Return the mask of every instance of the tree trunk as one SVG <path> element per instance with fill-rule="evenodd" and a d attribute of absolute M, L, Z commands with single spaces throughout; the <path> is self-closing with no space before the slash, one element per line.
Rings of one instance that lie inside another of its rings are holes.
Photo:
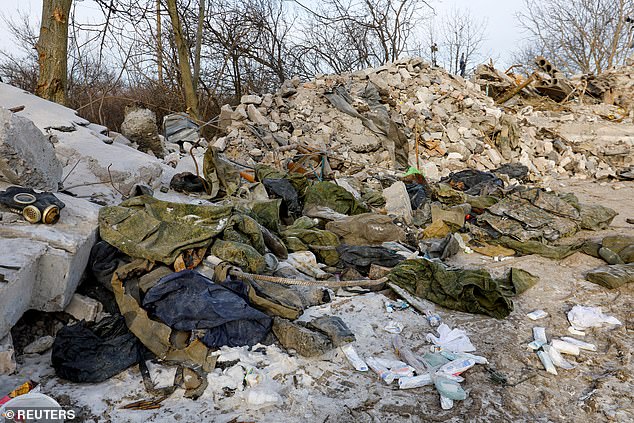
<path fill-rule="evenodd" d="M 162 40 L 161 17 L 161 0 L 156 0 L 157 27 L 157 61 L 158 81 L 159 85 L 163 86 L 163 53 Z"/>
<path fill-rule="evenodd" d="M 72 0 L 44 0 L 43 5 L 40 33 L 36 46 L 38 54 L 39 72 L 36 94 L 43 98 L 62 104 L 66 104 L 67 70 L 68 28 L 68 21 Z"/>
<path fill-rule="evenodd" d="M 199 81 L 200 75 L 200 70 L 201 52 L 203 31 L 203 27 L 205 16 L 206 3 L 205 0 L 199 0 L 199 12 L 196 39 L 194 61 L 194 88 L 197 89 Z"/>
<path fill-rule="evenodd" d="M 167 0 L 167 7 L 171 22 L 178 54 L 178 59 L 181 77 L 181 82 L 186 104 L 188 109 L 188 113 L 196 120 L 200 120 L 198 108 L 198 100 L 194 86 L 189 58 L 190 54 L 182 30 L 177 8 L 176 0 Z"/>

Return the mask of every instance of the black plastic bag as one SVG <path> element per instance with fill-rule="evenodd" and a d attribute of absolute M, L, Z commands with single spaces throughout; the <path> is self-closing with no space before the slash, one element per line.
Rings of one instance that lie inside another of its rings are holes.
<path fill-rule="evenodd" d="M 302 208 L 299 201 L 298 193 L 290 181 L 286 179 L 273 179 L 267 178 L 262 181 L 268 194 L 273 197 L 282 199 L 288 211 L 295 217 L 301 216 Z"/>
<path fill-rule="evenodd" d="M 244 298 L 244 292 L 241 296 L 223 286 L 216 284 L 196 271 L 187 270 L 164 277 L 146 293 L 142 306 L 151 314 L 172 328 L 181 331 L 202 331 L 201 341 L 208 347 L 235 346 L 252 346 L 262 341 L 271 330 L 272 318 L 251 307 Z"/>
<path fill-rule="evenodd" d="M 116 375 L 122 371 L 138 363 L 142 357 L 143 348 L 137 339 L 128 329 L 122 315 L 103 318 L 99 323 L 91 325 L 83 321 L 63 328 L 57 333 L 52 350 L 51 362 L 57 376 L 70 381 L 80 383 L 96 383 L 104 381 Z"/>
<path fill-rule="evenodd" d="M 469 169 L 458 172 L 452 173 L 448 176 L 440 180 L 440 182 L 447 183 L 453 188 L 459 191 L 462 191 L 470 195 L 486 195 L 492 192 L 497 188 L 503 188 L 504 184 L 503 181 L 493 174 L 489 172 L 485 172 L 472 169 Z"/>
<path fill-rule="evenodd" d="M 100 284 L 110 291 L 112 291 L 111 281 L 114 271 L 121 265 L 130 261 L 128 256 L 121 252 L 117 248 L 102 240 L 97 242 L 91 249 L 89 261 L 91 270 L 94 277 Z"/>
<path fill-rule="evenodd" d="M 419 209 L 424 203 L 428 201 L 428 197 L 425 188 L 422 184 L 414 183 L 406 184 L 406 188 L 409 196 L 412 209 L 415 210 Z"/>

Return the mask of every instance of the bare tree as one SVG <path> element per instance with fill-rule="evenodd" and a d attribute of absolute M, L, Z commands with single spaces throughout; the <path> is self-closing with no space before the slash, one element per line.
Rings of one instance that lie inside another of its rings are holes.
<path fill-rule="evenodd" d="M 182 86 L 186 104 L 187 104 L 189 114 L 196 119 L 200 118 L 198 107 L 198 100 L 193 79 L 190 63 L 190 54 L 185 36 L 182 30 L 181 21 L 179 14 L 176 0 L 167 0 L 167 9 L 170 17 L 174 38 L 178 53 L 178 61 Z"/>
<path fill-rule="evenodd" d="M 465 67 L 469 67 L 477 57 L 480 49 L 485 38 L 487 23 L 485 19 L 478 20 L 473 17 L 468 10 L 461 10 L 454 8 L 441 18 L 440 23 L 440 44 L 439 51 L 441 59 L 448 71 L 456 74 L 460 72 L 461 63 L 464 59 Z"/>
<path fill-rule="evenodd" d="M 51 0 L 43 2 L 42 18 L 39 38 L 36 47 L 39 59 L 39 74 L 36 92 L 39 96 L 61 104 L 66 104 L 67 68 L 68 33 L 68 22 L 72 0 Z"/>
<path fill-rule="evenodd" d="M 317 67 L 317 71 L 329 70 L 339 72 L 349 71 L 369 66 L 377 66 L 398 60 L 408 49 L 413 33 L 425 16 L 425 11 L 432 11 L 428 3 L 422 0 L 326 0 L 319 2 L 317 8 L 313 9 L 306 3 L 296 0 L 297 5 L 308 12 L 309 19 L 306 25 L 303 40 L 299 42 L 300 52 L 310 58 L 309 63 Z"/>
<path fill-rule="evenodd" d="M 530 35 L 528 44 L 534 45 L 561 69 L 568 72 L 599 73 L 623 63 L 627 57 L 632 37 L 632 26 L 627 20 L 634 12 L 634 0 L 524 0 L 525 9 L 517 15 L 521 23 Z"/>

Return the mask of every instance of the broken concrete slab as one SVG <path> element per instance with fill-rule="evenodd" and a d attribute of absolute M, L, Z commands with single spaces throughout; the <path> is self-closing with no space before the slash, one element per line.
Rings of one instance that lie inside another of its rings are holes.
<path fill-rule="evenodd" d="M 401 180 L 388 187 L 383 190 L 383 196 L 387 202 L 385 207 L 388 214 L 402 218 L 408 224 L 412 222 L 413 217 L 410 199 L 405 185 Z"/>
<path fill-rule="evenodd" d="M 70 302 L 66 307 L 64 311 L 72 316 L 77 320 L 81 321 L 82 320 L 89 322 L 96 321 L 99 314 L 103 309 L 103 305 L 98 301 L 92 298 L 84 296 L 80 294 L 74 294 Z"/>
<path fill-rule="evenodd" d="M 0 178 L 4 177 L 9 183 L 42 190 L 57 191 L 62 178 L 62 165 L 56 156 L 54 146 L 31 121 L 15 114 L 4 108 L 0 107 Z"/>
<path fill-rule="evenodd" d="M 30 309 L 45 311 L 62 311 L 66 307 L 82 277 L 88 262 L 90 251 L 97 238 L 98 216 L 99 206 L 84 200 L 57 193 L 58 198 L 66 204 L 58 223 L 53 225 L 30 224 L 21 220 L 11 224 L 0 223 L 0 273 L 4 274 L 7 283 L 0 283 L 0 309 L 4 311 L 0 317 L 0 336 L 4 336 L 25 312 Z"/>
<path fill-rule="evenodd" d="M 34 341 L 28 345 L 23 350 L 24 354 L 35 354 L 42 353 L 50 349 L 53 345 L 55 338 L 49 335 L 40 338 Z"/>
<path fill-rule="evenodd" d="M 31 298 L 35 295 L 34 291 L 38 283 L 38 276 L 40 268 L 40 260 L 48 248 L 45 243 L 24 239 L 8 239 L 0 236 L 0 272 L 4 277 L 4 282 L 0 283 L 0 309 L 4 312 L 0 313 L 0 338 L 4 338 L 26 310 L 31 309 Z"/>
<path fill-rule="evenodd" d="M 102 136 L 90 128 L 90 122 L 78 116 L 74 110 L 46 100 L 7 84 L 0 83 L 0 107 L 8 108 L 24 104 L 24 109 L 14 114 L 31 120 L 44 135 L 50 137 L 57 157 L 63 166 L 64 188 L 81 197 L 92 198 L 106 204 L 116 203 L 122 198 L 121 192 L 127 195 L 135 184 L 144 184 L 156 189 L 163 185 L 168 186 L 172 177 L 176 172 L 172 167 L 117 140 L 110 144 L 105 143 Z"/>

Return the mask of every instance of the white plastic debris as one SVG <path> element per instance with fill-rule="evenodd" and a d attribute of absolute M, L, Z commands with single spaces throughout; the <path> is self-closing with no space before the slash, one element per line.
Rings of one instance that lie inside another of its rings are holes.
<path fill-rule="evenodd" d="M 414 375 L 415 369 L 402 361 L 379 358 L 376 358 L 376 361 L 381 365 L 385 367 L 398 378 L 407 377 L 413 377 Z"/>
<path fill-rule="evenodd" d="M 384 328 L 384 330 L 390 333 L 394 334 L 398 334 L 402 333 L 403 329 L 403 325 L 399 322 L 394 321 L 390 321 Z"/>
<path fill-rule="evenodd" d="M 540 350 L 541 351 L 537 351 L 537 354 L 539 358 L 547 372 L 552 374 L 557 375 L 557 371 L 548 353 Z"/>
<path fill-rule="evenodd" d="M 450 362 L 440 367 L 437 372 L 439 372 L 451 375 L 458 375 L 469 369 L 475 365 L 476 361 L 472 359 L 467 358 L 465 359 L 458 359 Z"/>
<path fill-rule="evenodd" d="M 453 408 L 454 402 L 454 401 L 442 395 L 440 396 L 441 408 L 444 410 L 449 410 Z"/>
<path fill-rule="evenodd" d="M 427 373 L 425 374 L 413 377 L 403 377 L 399 378 L 398 385 L 399 383 L 399 389 L 412 389 L 430 385 L 433 383 L 432 379 L 430 374 Z"/>
<path fill-rule="evenodd" d="M 383 381 L 389 385 L 396 379 L 396 375 L 389 371 L 389 369 L 382 365 L 374 358 L 370 357 L 366 361 L 368 365 Z"/>
<path fill-rule="evenodd" d="M 534 326 L 533 331 L 534 340 L 539 343 L 543 344 L 547 344 L 547 339 L 545 329 L 544 327 L 535 327 Z"/>
<path fill-rule="evenodd" d="M 351 344 L 347 344 L 343 346 L 342 345 L 341 349 L 346 357 L 352 365 L 356 370 L 365 372 L 369 370 L 368 366 L 358 354 L 354 348 Z"/>
<path fill-rule="evenodd" d="M 568 332 L 573 335 L 580 336 L 584 337 L 586 334 L 585 332 L 577 330 L 571 326 L 568 328 Z"/>
<path fill-rule="evenodd" d="M 528 317 L 532 320 L 538 320 L 544 318 L 548 316 L 548 313 L 543 310 L 539 309 L 541 310 L 536 310 L 532 312 L 527 314 L 527 318 Z"/>
<path fill-rule="evenodd" d="M 528 344 L 529 349 L 535 351 L 539 350 L 544 344 L 543 342 L 539 341 L 532 341 L 532 342 Z"/>
<path fill-rule="evenodd" d="M 580 354 L 580 350 L 579 346 L 567 342 L 563 340 L 557 339 L 553 339 L 551 342 L 552 347 L 561 353 L 566 354 L 577 356 Z"/>
<path fill-rule="evenodd" d="M 581 349 L 589 351 L 594 351 L 596 353 L 597 349 L 596 345 L 579 340 L 569 337 L 562 337 L 561 339 L 566 342 L 570 344 L 575 345 Z"/>
<path fill-rule="evenodd" d="M 599 327 L 606 323 L 614 325 L 619 325 L 623 324 L 619 320 L 612 316 L 607 315 L 603 313 L 600 307 L 590 307 L 575 305 L 568 313 L 568 320 L 575 329 L 580 330 L 593 327 Z"/>
<path fill-rule="evenodd" d="M 471 352 L 476 350 L 476 349 L 471 342 L 465 331 L 460 329 L 451 329 L 447 324 L 441 323 L 437 330 L 440 335 L 437 337 L 429 332 L 425 337 L 429 341 L 445 350 L 453 352 Z"/>
<path fill-rule="evenodd" d="M 550 345 L 543 345 L 543 349 L 549 356 L 553 364 L 558 367 L 568 370 L 573 369 L 575 366 L 563 358 L 557 349 Z"/>

